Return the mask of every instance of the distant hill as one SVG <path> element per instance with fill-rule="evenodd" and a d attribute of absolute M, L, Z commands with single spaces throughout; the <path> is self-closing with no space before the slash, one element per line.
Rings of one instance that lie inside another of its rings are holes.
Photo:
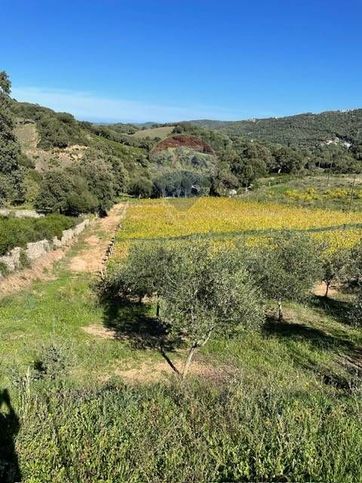
<path fill-rule="evenodd" d="M 138 168 L 142 169 L 141 163 L 147 156 L 147 150 L 135 140 L 131 142 L 126 142 L 131 138 L 128 134 L 136 132 L 137 128 L 128 124 L 101 125 L 78 121 L 70 114 L 56 112 L 48 108 L 33 104 L 13 101 L 11 107 L 15 120 L 15 134 L 20 144 L 22 151 L 33 163 L 37 171 L 45 171 L 56 168 L 69 166 L 81 160 L 89 150 L 99 153 L 99 157 L 106 155 L 117 156 L 124 164 L 131 175 Z"/>
<path fill-rule="evenodd" d="M 72 214 L 106 208 L 121 194 L 127 193 L 136 196 L 188 196 L 192 194 L 204 194 L 223 195 L 253 187 L 258 179 L 272 175 L 289 174 L 362 173 L 362 109 L 343 112 L 310 113 L 287 117 L 231 122 L 223 121 L 198 120 L 172 124 L 145 123 L 141 124 L 122 123 L 104 124 L 78 121 L 69 113 L 57 112 L 45 107 L 15 100 L 3 95 L 5 102 L 0 114 L 8 120 L 8 125 L 0 137 L 0 190 L 0 205 L 25 203 L 50 211 L 59 211 Z M 102 201 L 107 190 L 107 200 Z"/>
<path fill-rule="evenodd" d="M 330 111 L 317 114 L 309 113 L 277 118 L 258 119 L 239 121 L 223 121 L 201 120 L 188 121 L 190 124 L 209 129 L 220 131 L 233 136 L 243 136 L 250 139 L 255 139 L 272 143 L 278 143 L 289 146 L 308 147 L 327 142 L 345 142 L 351 144 L 358 142 L 362 144 L 362 109 L 356 109 L 347 111 Z"/>
<path fill-rule="evenodd" d="M 92 170 L 107 169 L 110 187 L 120 177 L 122 190 L 127 190 L 130 194 L 146 196 L 154 195 L 186 195 L 192 191 L 208 193 L 217 161 L 212 152 L 200 151 L 199 146 L 205 144 L 202 140 L 198 141 L 189 136 L 183 136 L 187 140 L 193 139 L 193 143 L 187 142 L 183 143 L 180 135 L 178 144 L 167 142 L 172 136 L 175 126 L 147 123 L 142 125 L 125 123 L 102 124 L 78 121 L 70 114 L 59 112 L 37 105 L 9 99 L 9 106 L 13 116 L 15 137 L 21 151 L 26 168 L 20 171 L 22 191 L 20 198 L 21 202 L 36 203 L 40 192 L 43 197 L 47 190 L 52 190 L 56 183 L 69 183 L 63 190 L 72 193 L 73 187 L 77 191 L 77 210 L 87 210 L 92 197 Z M 13 196 L 7 195 L 2 198 L 0 192 L 0 204 L 14 200 Z M 84 169 L 88 170 L 88 180 L 84 179 Z M 8 182 L 12 187 L 16 181 L 14 177 Z M 74 211 L 74 195 L 70 200 Z M 65 181 L 58 180 L 59 176 L 65 176 Z M 49 182 L 51 176 L 51 186 L 44 184 Z M 97 198 L 101 197 L 101 193 L 97 192 Z M 160 144 L 165 139 L 166 145 Z M 48 196 L 45 202 L 49 204 Z M 87 194 L 81 196 L 82 191 Z M 157 151 L 153 150 L 158 145 Z"/>

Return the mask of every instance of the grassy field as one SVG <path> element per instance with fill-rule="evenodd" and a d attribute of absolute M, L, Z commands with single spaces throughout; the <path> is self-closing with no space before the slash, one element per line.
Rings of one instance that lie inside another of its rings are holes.
<path fill-rule="evenodd" d="M 245 198 L 258 201 L 285 203 L 307 207 L 314 207 L 322 209 L 340 210 L 347 211 L 362 211 L 362 175 L 334 175 L 328 176 L 328 173 L 320 176 L 298 176 L 284 175 L 271 177 L 259 180 L 257 188 L 244 195 Z"/>
<path fill-rule="evenodd" d="M 173 126 L 167 126 L 163 127 L 151 128 L 137 131 L 136 133 L 132 135 L 134 137 L 140 139 L 145 138 L 147 137 L 152 139 L 157 138 L 163 139 L 169 136 L 170 135 L 174 128 Z"/>
<path fill-rule="evenodd" d="M 306 231 L 319 240 L 328 244 L 331 249 L 344 248 L 349 248 L 358 242 L 362 235 L 362 212 L 355 212 L 345 213 L 339 210 L 324 210 L 284 205 L 273 202 L 252 201 L 247 199 L 215 198 L 147 200 L 131 204 L 128 210 L 128 216 L 123 225 L 122 230 L 118 233 L 114 260 L 124 255 L 130 242 L 137 240 L 174 239 L 182 239 L 195 236 L 200 236 L 217 240 L 226 240 L 230 241 L 241 238 L 246 238 L 251 245 L 276 230 Z"/>
<path fill-rule="evenodd" d="M 181 385 L 158 349 L 155 307 L 151 304 L 103 305 L 97 301 L 92 288 L 96 276 L 70 271 L 71 260 L 84 249 L 85 241 L 91 234 L 106 238 L 109 234 L 91 227 L 46 278 L 20 293 L 0 300 L 0 389 L 8 389 L 17 419 L 13 417 L 11 438 L 18 437 L 9 461 L 21 471 L 24 481 L 36 482 L 201 481 L 361 481 L 362 439 L 360 428 L 361 400 L 361 361 L 362 331 L 347 325 L 345 316 L 349 306 L 349 297 L 335 292 L 329 301 L 314 295 L 304 304 L 286 304 L 284 322 L 276 322 L 271 316 L 260 332 L 246 332 L 235 339 L 221 338 L 210 341 L 198 355 L 190 379 Z M 120 246 L 138 238 L 180 237 L 197 233 L 220 233 L 270 229 L 274 220 L 278 228 L 291 227 L 295 229 L 326 228 L 345 223 L 343 214 L 269 206 L 269 211 L 261 205 L 233 200 L 201 200 L 192 205 L 191 200 L 174 202 L 150 201 L 130 203 L 125 221 L 119 232 L 113 263 L 118 259 Z M 170 348 L 169 354 L 178 366 L 186 358 L 183 345 Z M 358 213 L 347 220 L 352 224 L 362 222 Z"/>

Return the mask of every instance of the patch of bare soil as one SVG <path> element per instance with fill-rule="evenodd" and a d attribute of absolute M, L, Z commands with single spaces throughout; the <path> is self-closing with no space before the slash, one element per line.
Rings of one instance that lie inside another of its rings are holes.
<path fill-rule="evenodd" d="M 136 367 L 126 368 L 115 367 L 114 373 L 128 383 L 132 384 L 153 383 L 167 380 L 168 378 L 176 376 L 176 372 L 165 358 L 164 360 L 160 361 L 146 360 Z M 220 365 L 216 367 L 197 358 L 197 355 L 190 367 L 189 374 L 191 376 L 212 380 L 216 383 L 221 383 L 235 374 L 235 369 L 229 366 L 224 365 Z M 95 323 L 88 326 L 82 327 L 82 330 L 91 336 L 104 339 L 117 339 L 119 338 L 114 330 L 106 328 Z M 177 350 L 177 361 L 175 364 L 177 370 L 182 372 L 184 361 L 187 356 L 187 350 Z M 102 382 L 106 382 L 111 377 L 111 373 L 102 377 Z"/>
<path fill-rule="evenodd" d="M 313 290 L 313 294 L 317 296 L 325 296 L 326 288 L 326 287 L 325 283 L 319 283 L 321 284 L 316 285 Z M 332 297 L 335 296 L 338 292 L 336 288 L 332 286 L 331 285 L 328 292 L 328 296 Z"/>
<path fill-rule="evenodd" d="M 165 361 L 156 362 L 146 361 L 136 367 L 128 369 L 123 369 L 117 368 L 114 373 L 126 382 L 132 384 L 155 383 L 177 375 L 171 366 Z M 188 377 L 198 377 L 211 380 L 217 383 L 221 383 L 231 376 L 234 372 L 232 368 L 220 366 L 216 367 L 201 361 L 195 360 L 190 367 Z M 178 370 L 182 371 L 182 362 L 177 364 Z"/>
<path fill-rule="evenodd" d="M 200 152 L 208 154 L 214 154 L 213 149 L 206 143 L 201 139 L 195 136 L 185 135 L 175 135 L 166 138 L 158 143 L 153 149 L 152 153 L 160 152 L 169 148 L 176 148 L 185 146 Z"/>
<path fill-rule="evenodd" d="M 83 331 L 92 336 L 101 338 L 106 339 L 112 339 L 117 338 L 115 331 L 96 324 L 91 324 L 91 325 L 83 327 L 82 328 Z"/>
<path fill-rule="evenodd" d="M 39 135 L 37 131 L 36 124 L 33 122 L 23 122 L 16 125 L 15 134 L 21 146 L 22 150 L 26 153 L 30 151 L 36 151 L 39 140 Z"/>
<path fill-rule="evenodd" d="M 135 367 L 127 368 L 116 367 L 115 374 L 120 377 L 126 382 L 131 384 L 150 383 L 164 381 L 173 377 L 177 377 L 176 371 L 172 368 L 169 362 L 166 360 L 158 361 L 147 360 Z M 205 379 L 211 379 L 216 383 L 225 381 L 235 374 L 235 369 L 231 367 L 222 365 L 216 367 L 205 361 L 199 355 L 192 363 L 189 369 L 188 377 L 199 377 Z M 176 356 L 175 367 L 179 374 L 181 374 L 188 351 L 180 350 Z M 182 359 L 179 357 L 182 353 Z"/>
<path fill-rule="evenodd" d="M 54 148 L 47 150 L 38 147 L 40 137 L 35 123 L 33 122 L 22 121 L 18 123 L 15 129 L 15 133 L 24 153 L 33 160 L 35 166 L 38 171 L 47 171 L 49 168 L 57 166 L 69 166 L 74 164 L 83 158 L 88 148 L 87 146 L 81 145 L 73 145 L 63 148 Z"/>
<path fill-rule="evenodd" d="M 118 227 L 125 213 L 126 208 L 126 204 L 122 203 L 121 204 L 115 205 L 109 213 L 107 217 L 99 219 L 95 223 L 93 232 L 100 233 L 100 235 L 92 235 L 84 240 L 86 246 L 84 248 L 80 253 L 71 259 L 69 269 L 74 272 L 83 272 L 94 273 L 98 272 L 103 268 L 105 255 L 111 239 Z"/>

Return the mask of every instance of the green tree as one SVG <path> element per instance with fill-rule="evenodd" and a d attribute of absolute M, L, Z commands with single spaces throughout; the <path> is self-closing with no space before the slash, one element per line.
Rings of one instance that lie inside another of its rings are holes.
<path fill-rule="evenodd" d="M 14 119 L 10 107 L 11 99 L 10 101 L 11 82 L 6 72 L 2 71 L 0 74 L 0 173 L 7 188 L 0 190 L 0 204 L 6 200 L 14 202 L 22 201 L 23 197 L 22 188 L 22 171 L 20 165 L 20 147 L 13 132 L 14 126 Z"/>
<path fill-rule="evenodd" d="M 320 248 L 308 235 L 300 234 L 294 234 L 291 232 L 285 232 L 269 237 L 267 245 L 254 250 L 251 255 L 249 261 L 249 270 L 267 298 L 274 299 L 278 304 L 278 316 L 279 320 L 283 319 L 282 303 L 286 300 L 303 300 L 306 296 L 307 292 L 312 289 L 317 280 L 321 278 L 321 271 Z"/>
<path fill-rule="evenodd" d="M 128 172 L 124 166 L 123 162 L 119 158 L 115 156 L 109 156 L 107 160 L 110 164 L 112 168 L 114 183 L 114 190 L 116 195 L 118 196 L 122 194 L 127 192 L 128 187 L 129 183 L 129 177 Z"/>
<path fill-rule="evenodd" d="M 123 297 L 132 296 L 137 297 L 140 303 L 145 296 L 156 298 L 157 302 L 156 309 L 156 315 L 160 316 L 160 306 L 159 299 L 170 262 L 171 256 L 170 250 L 163 244 L 145 242 L 141 242 L 133 245 L 130 250 L 127 258 L 118 267 L 107 280 L 106 285 L 106 292 L 113 294 L 117 294 Z"/>
<path fill-rule="evenodd" d="M 361 242 L 351 249 L 350 260 L 347 269 L 347 275 L 351 284 L 358 287 L 362 287 L 362 242 Z"/>
<path fill-rule="evenodd" d="M 356 327 L 361 327 L 362 325 L 362 290 L 360 290 L 355 301 L 354 302 L 348 314 L 349 323 L 353 326 Z"/>
<path fill-rule="evenodd" d="M 151 180 L 143 176 L 141 176 L 132 182 L 131 182 L 129 191 L 131 195 L 141 198 L 148 198 L 152 195 L 153 189 L 153 184 Z"/>
<path fill-rule="evenodd" d="M 78 172 L 72 169 L 67 170 L 58 170 L 50 171 L 44 175 L 43 179 L 40 184 L 39 192 L 35 202 L 36 209 L 44 213 L 54 213 L 56 212 L 68 215 L 77 216 L 83 213 L 94 212 L 99 211 L 102 206 L 102 200 L 100 201 L 94 193 L 95 188 L 99 189 L 100 182 L 96 171 L 94 177 L 91 191 L 88 180 Z"/>
<path fill-rule="evenodd" d="M 208 243 L 197 241 L 192 243 L 179 244 L 175 243 L 154 245 L 149 243 L 133 247 L 127 259 L 113 281 L 113 286 L 118 284 L 118 290 L 129 296 L 158 296 L 161 307 L 161 319 L 169 329 L 170 334 L 187 339 L 189 346 L 189 353 L 182 372 L 184 378 L 187 374 L 196 351 L 207 343 L 209 339 L 217 334 L 222 335 L 233 333 L 243 328 L 257 326 L 265 319 L 260 296 L 243 264 L 239 251 L 215 252 Z"/>
<path fill-rule="evenodd" d="M 11 91 L 11 83 L 10 79 L 8 75 L 5 71 L 1 71 L 0 74 L 0 91 L 7 95 L 9 95 Z"/>
<path fill-rule="evenodd" d="M 239 181 L 237 177 L 230 171 L 230 167 L 225 159 L 218 160 L 216 167 L 215 172 L 211 178 L 211 183 L 210 194 L 214 196 L 221 196 L 226 195 L 232 190 L 236 190 L 239 186 Z"/>
<path fill-rule="evenodd" d="M 95 161 L 91 158 L 86 157 L 78 166 L 74 168 L 75 170 L 79 169 L 79 175 L 83 176 L 86 181 L 87 181 L 88 189 L 98 201 L 97 209 L 100 215 L 105 215 L 114 202 L 115 198 L 115 183 L 113 174 L 111 168 L 104 160 L 100 159 Z"/>
<path fill-rule="evenodd" d="M 256 141 L 250 142 L 235 140 L 233 145 L 234 153 L 235 153 L 230 163 L 231 171 L 239 180 L 240 185 L 247 187 L 255 181 L 259 177 L 264 176 L 268 173 L 268 168 L 272 161 L 272 157 L 268 148 Z"/>
<path fill-rule="evenodd" d="M 72 185 L 69 175 L 63 171 L 57 170 L 55 171 L 50 171 L 45 174 L 40 184 L 39 193 L 34 203 L 37 210 L 44 213 L 56 213 L 54 212 L 65 213 L 67 210 L 67 196 L 71 193 Z"/>
<path fill-rule="evenodd" d="M 332 253 L 326 253 L 322 258 L 322 281 L 325 283 L 326 287 L 325 297 L 328 297 L 329 288 L 333 282 L 337 282 L 342 280 L 344 275 L 346 274 L 346 270 L 350 262 L 350 252 L 347 250 L 339 250 Z"/>
<path fill-rule="evenodd" d="M 265 318 L 259 294 L 244 266 L 239 253 L 235 250 L 215 252 L 208 243 L 198 242 L 170 246 L 170 251 L 172 255 L 164 282 L 161 301 L 162 312 L 173 333 L 187 337 L 189 341 L 189 353 L 183 371 L 183 378 L 187 375 L 191 363 L 196 351 L 207 343 L 209 339 L 217 334 L 222 335 L 231 334 L 242 328 L 259 326 Z"/>
<path fill-rule="evenodd" d="M 273 159 L 270 170 L 271 172 L 286 173 L 295 173 L 302 170 L 307 161 L 303 157 L 301 153 L 294 149 L 284 146 L 273 146 L 272 153 Z"/>
<path fill-rule="evenodd" d="M 347 281 L 356 294 L 356 298 L 348 315 L 351 325 L 358 327 L 362 327 L 362 242 L 361 242 L 352 248 L 350 253 L 349 262 L 346 268 L 346 277 Z"/>

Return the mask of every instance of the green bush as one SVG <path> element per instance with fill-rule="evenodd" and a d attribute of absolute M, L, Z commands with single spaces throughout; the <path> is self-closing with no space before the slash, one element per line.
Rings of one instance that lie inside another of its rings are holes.
<path fill-rule="evenodd" d="M 76 223 L 76 218 L 72 218 L 61 215 L 54 215 L 56 214 L 36 219 L 24 218 L 25 219 L 0 217 L 0 256 L 4 255 L 14 247 L 24 247 L 29 242 L 33 242 L 45 239 L 50 239 L 56 236 L 60 237 L 63 230 L 73 227 Z"/>
<path fill-rule="evenodd" d="M 153 188 L 153 184 L 151 180 L 145 177 L 140 177 L 131 182 L 130 187 L 129 193 L 134 196 L 136 197 L 143 198 L 148 198 L 151 196 Z"/>
<path fill-rule="evenodd" d="M 116 156 L 107 156 L 103 158 L 91 150 L 79 164 L 63 169 L 55 169 L 47 172 L 40 183 L 38 195 L 35 200 L 35 208 L 43 213 L 59 213 L 72 216 L 77 216 L 82 213 L 95 212 L 102 214 L 106 213 L 115 201 L 117 196 L 125 191 L 128 181 L 128 173 L 121 161 Z"/>
<path fill-rule="evenodd" d="M 30 261 L 27 256 L 25 251 L 22 249 L 20 253 L 20 267 L 24 269 L 30 266 Z"/>

